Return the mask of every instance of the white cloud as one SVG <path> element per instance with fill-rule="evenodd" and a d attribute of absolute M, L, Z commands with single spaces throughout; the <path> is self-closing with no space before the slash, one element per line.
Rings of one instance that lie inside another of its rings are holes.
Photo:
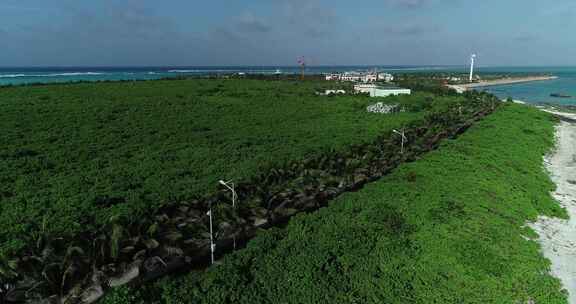
<path fill-rule="evenodd" d="M 266 22 L 262 19 L 257 17 L 251 12 L 244 12 L 239 16 L 237 24 L 238 28 L 243 31 L 250 32 L 268 32 L 271 30 L 271 26 Z"/>

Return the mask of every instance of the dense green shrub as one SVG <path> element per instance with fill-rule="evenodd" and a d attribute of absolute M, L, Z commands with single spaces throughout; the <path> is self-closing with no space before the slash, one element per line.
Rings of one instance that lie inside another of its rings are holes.
<path fill-rule="evenodd" d="M 385 116 L 366 113 L 366 106 L 378 100 L 357 96 L 322 97 L 314 95 L 314 88 L 319 86 L 318 82 L 231 80 L 181 80 L 163 81 L 57 85 L 4 88 L 0 89 L 0 226 L 0 253 L 13 250 L 38 239 L 39 233 L 60 236 L 98 229 L 107 224 L 112 217 L 121 217 L 135 222 L 141 214 L 150 212 L 166 204 L 190 199 L 212 193 L 218 186 L 217 181 L 221 179 L 246 180 L 266 169 L 289 160 L 298 159 L 355 144 L 370 141 L 383 132 L 421 118 L 426 114 L 417 105 L 409 112 Z M 436 98 L 425 101 L 427 94 L 393 98 L 391 102 L 412 105 L 427 103 L 423 108 L 441 108 L 463 99 Z"/>
<path fill-rule="evenodd" d="M 403 75 L 398 75 L 396 81 L 401 87 L 408 88 L 414 91 L 419 92 L 426 92 L 431 93 L 442 96 L 455 96 L 458 94 L 455 90 L 445 86 L 443 86 L 444 80 L 437 75 L 421 74 L 401 74 Z"/>
<path fill-rule="evenodd" d="M 177 280 L 166 280 L 143 289 L 150 295 L 145 300 L 166 303 L 525 303 L 532 299 L 537 303 L 566 303 L 565 294 L 560 291 L 559 281 L 548 274 L 549 262 L 540 255 L 538 243 L 527 238 L 534 236 L 525 226 L 526 221 L 535 220 L 538 215 L 565 216 L 564 212 L 548 194 L 554 187 L 542 167 L 542 156 L 552 147 L 554 121 L 550 115 L 525 106 L 506 105 L 456 140 L 444 144 L 436 151 L 415 162 L 402 165 L 392 174 L 358 192 L 345 195 L 328 207 L 311 214 L 296 216 L 284 230 L 273 229 L 263 233 L 250 242 L 247 248 L 225 257 L 221 264 L 203 273 L 195 273 Z"/>

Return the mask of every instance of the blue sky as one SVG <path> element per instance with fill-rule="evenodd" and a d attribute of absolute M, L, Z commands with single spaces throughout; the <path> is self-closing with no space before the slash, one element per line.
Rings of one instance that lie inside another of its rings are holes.
<path fill-rule="evenodd" d="M 576 2 L 572 0 L 543 1 L 539 0 L 366 0 L 359 1 L 321 0 L 111 0 L 88 1 L 68 0 L 1 0 L 0 5 L 0 66 L 48 66 L 255 65 L 295 65 L 297 56 L 305 56 L 310 65 L 458 65 L 467 63 L 470 52 L 477 52 L 480 65 L 576 65 L 576 44 L 572 31 L 576 26 Z"/>

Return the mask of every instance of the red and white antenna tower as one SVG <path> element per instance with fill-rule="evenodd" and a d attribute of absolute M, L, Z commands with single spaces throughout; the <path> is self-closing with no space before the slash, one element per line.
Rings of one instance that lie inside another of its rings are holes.
<path fill-rule="evenodd" d="M 305 58 L 302 56 L 297 59 L 297 60 L 299 67 L 300 65 L 301 73 L 301 80 L 304 80 L 305 71 L 306 65 Z"/>

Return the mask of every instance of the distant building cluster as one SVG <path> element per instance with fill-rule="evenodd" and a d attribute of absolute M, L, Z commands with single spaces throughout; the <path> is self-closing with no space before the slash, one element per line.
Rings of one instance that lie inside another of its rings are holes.
<path fill-rule="evenodd" d="M 342 81 L 359 82 L 368 83 L 380 81 L 390 82 L 394 80 L 394 76 L 392 74 L 386 73 L 369 72 L 365 73 L 359 72 L 347 72 L 343 73 L 337 73 L 327 74 L 325 77 L 326 80 L 331 81 Z"/>

